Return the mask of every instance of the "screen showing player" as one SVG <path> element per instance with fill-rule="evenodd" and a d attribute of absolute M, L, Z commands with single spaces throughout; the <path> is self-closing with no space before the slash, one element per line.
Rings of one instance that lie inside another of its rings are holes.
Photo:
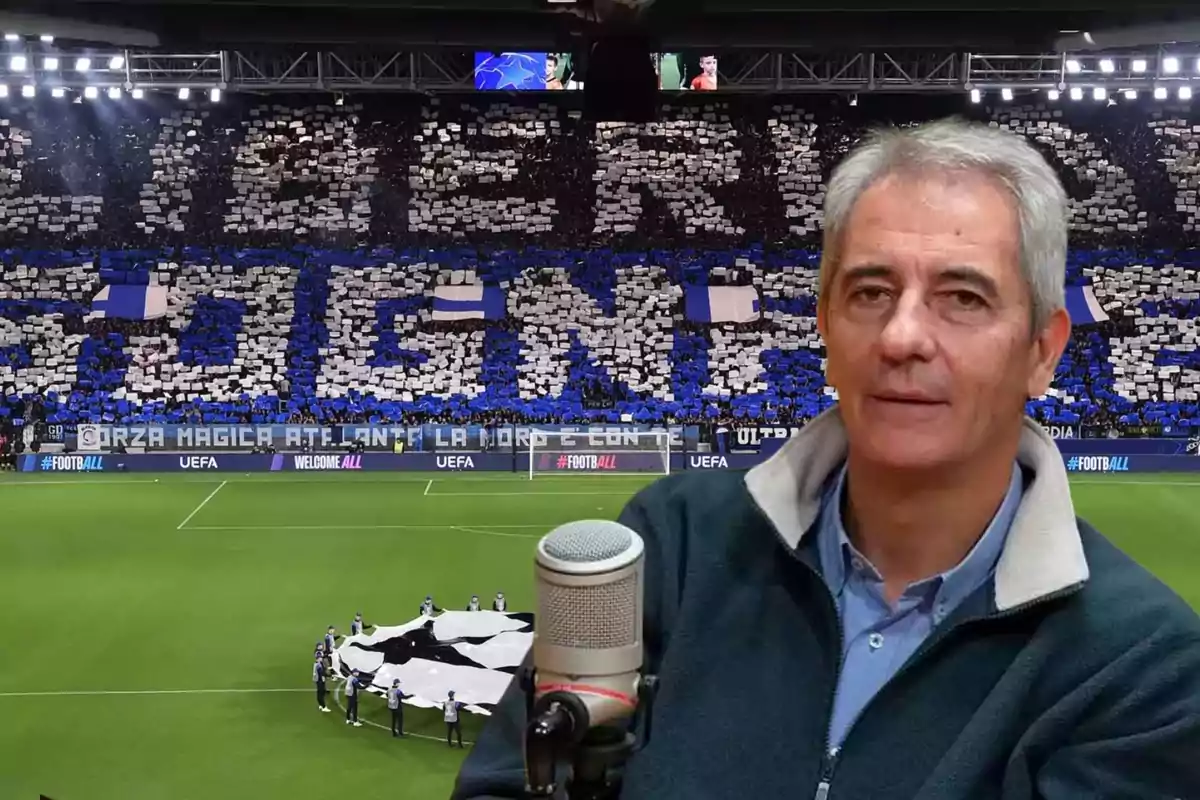
<path fill-rule="evenodd" d="M 699 73 L 690 80 L 690 88 L 694 91 L 716 91 L 718 87 L 718 63 L 716 55 L 701 55 L 698 61 Z"/>
<path fill-rule="evenodd" d="M 659 89 L 666 91 L 677 91 L 684 88 L 684 78 L 686 71 L 682 54 L 676 53 L 663 53 L 658 55 L 655 62 L 659 80 Z"/>
<path fill-rule="evenodd" d="M 486 91 L 559 91 L 581 88 L 574 77 L 573 60 L 570 53 L 526 52 L 503 52 L 499 53 L 478 51 L 475 55 L 475 89 Z"/>
<path fill-rule="evenodd" d="M 562 77 L 560 58 L 558 54 L 554 53 L 546 53 L 544 61 L 545 65 L 544 74 L 544 82 L 546 90 L 559 91 L 565 89 Z"/>
<path fill-rule="evenodd" d="M 718 67 L 718 57 L 714 54 L 701 51 L 682 52 L 658 54 L 655 61 L 660 89 L 664 91 L 715 91 L 719 88 Z"/>

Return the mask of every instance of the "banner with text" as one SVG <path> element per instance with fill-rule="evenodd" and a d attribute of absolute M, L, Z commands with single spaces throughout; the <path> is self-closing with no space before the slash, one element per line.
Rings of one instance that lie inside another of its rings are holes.
<path fill-rule="evenodd" d="M 270 448 L 283 452 L 303 450 L 321 451 L 344 450 L 359 442 L 366 451 L 397 453 L 402 452 L 528 452 L 532 443 L 541 450 L 577 450 L 582 449 L 631 451 L 660 449 L 654 432 L 666 433 L 671 452 L 695 451 L 699 438 L 699 426 L 649 426 L 626 424 L 564 425 L 427 425 L 413 426 L 350 425 L 328 427 L 313 425 L 140 425 L 118 426 L 84 424 L 62 437 L 69 448 L 88 453 L 110 452 L 121 448 L 150 452 L 207 452 L 264 450 Z"/>
<path fill-rule="evenodd" d="M 1200 446 L 1200 437 L 1158 438 L 1079 438 L 1077 429 L 1066 426 L 1044 426 L 1056 441 L 1060 451 L 1066 454 L 1161 455 L 1196 455 Z M 714 426 L 711 430 L 712 450 L 717 453 L 771 453 L 778 448 L 779 440 L 785 440 L 800 432 L 800 426 L 751 425 L 747 426 Z"/>

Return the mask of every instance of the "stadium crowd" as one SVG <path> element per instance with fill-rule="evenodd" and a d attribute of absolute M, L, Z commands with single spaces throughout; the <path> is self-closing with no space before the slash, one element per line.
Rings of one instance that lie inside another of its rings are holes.
<path fill-rule="evenodd" d="M 941 116 L 958 98 L 908 98 L 859 103 L 701 100 L 665 110 L 661 122 L 643 126 L 588 122 L 567 105 L 442 100 L 331 105 L 300 98 L 260 105 L 129 107 L 114 117 L 95 104 L 12 107 L 0 128 L 0 368 L 0 453 L 27 445 L 18 431 L 31 424 L 171 422 L 210 423 L 636 422 L 801 423 L 835 401 L 822 378 L 822 347 L 813 322 L 823 177 L 867 126 Z M 1200 426 L 1199 257 L 1186 246 L 1196 226 L 1199 134 L 1188 108 L 1072 104 L 1064 107 L 1007 105 L 975 112 L 1036 141 L 1058 167 L 1072 197 L 1074 239 L 1068 278 L 1084 310 L 1050 396 L 1031 401 L 1030 411 L 1049 424 L 1174 434 Z"/>

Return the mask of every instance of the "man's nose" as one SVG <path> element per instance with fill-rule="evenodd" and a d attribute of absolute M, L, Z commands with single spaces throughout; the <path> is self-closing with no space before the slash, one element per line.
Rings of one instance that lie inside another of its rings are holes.
<path fill-rule="evenodd" d="M 930 360 L 936 351 L 935 320 L 924 299 L 915 293 L 906 293 L 900 297 L 880 334 L 880 349 L 886 359 L 899 362 L 915 359 L 920 360 Z"/>

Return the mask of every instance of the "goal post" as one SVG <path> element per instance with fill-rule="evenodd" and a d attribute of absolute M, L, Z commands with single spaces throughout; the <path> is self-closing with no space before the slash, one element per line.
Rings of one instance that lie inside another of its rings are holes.
<path fill-rule="evenodd" d="M 528 450 L 530 479 L 551 474 L 620 475 L 643 474 L 670 474 L 671 434 L 665 430 L 606 432 L 597 433 L 536 430 L 530 430 Z"/>

